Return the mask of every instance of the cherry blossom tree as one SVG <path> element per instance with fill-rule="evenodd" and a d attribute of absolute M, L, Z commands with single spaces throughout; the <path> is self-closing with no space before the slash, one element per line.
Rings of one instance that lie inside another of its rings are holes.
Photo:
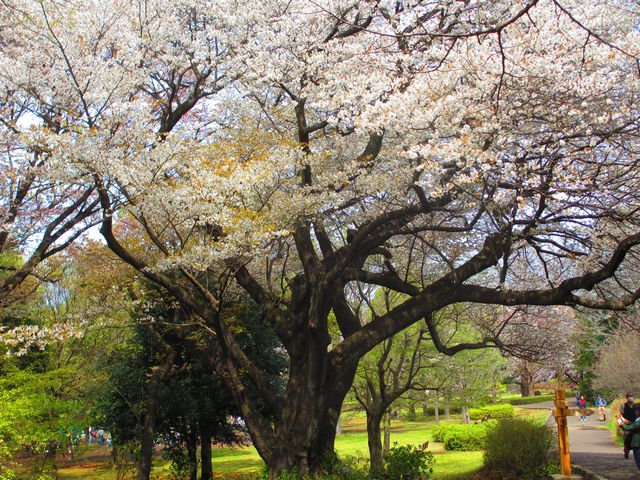
<path fill-rule="evenodd" d="M 296 466 L 301 473 L 322 469 L 322 459 L 333 452 L 336 423 L 360 356 L 410 325 L 423 321 L 436 348 L 445 354 L 503 344 L 498 331 L 477 342 L 449 343 L 441 337 L 432 313 L 455 303 L 558 305 L 624 309 L 640 295 L 617 271 L 634 271 L 640 241 L 638 183 L 639 6 L 626 0 L 424 1 L 291 0 L 196 2 L 189 0 L 114 0 L 76 4 L 42 0 L 7 0 L 2 5 L 1 64 L 3 92 L 11 92 L 13 103 L 48 112 L 21 129 L 21 140 L 47 154 L 47 177 L 64 186 L 83 184 L 99 198 L 104 239 L 117 255 L 192 310 L 215 335 L 219 349 L 219 368 L 239 405 L 256 447 L 273 477 Z M 220 311 L 225 295 L 243 289 L 261 306 L 265 320 L 279 337 L 290 359 L 287 388 L 277 393 L 239 345 Z M 407 300 L 365 324 L 354 312 L 347 296 L 354 281 L 403 293 Z M 116 228 L 121 221 L 136 222 L 145 230 L 144 248 L 137 254 L 120 241 Z M 276 414 L 273 423 L 264 418 L 245 394 L 249 382 Z M 330 313 L 336 318 L 341 339 L 334 344 L 329 331 Z"/>
<path fill-rule="evenodd" d="M 497 317 L 491 329 L 495 334 L 499 331 L 503 341 L 503 351 L 509 358 L 509 366 L 512 373 L 516 378 L 515 383 L 519 384 L 523 397 L 533 395 L 534 382 L 543 382 L 556 375 L 562 376 L 572 369 L 574 358 L 577 354 L 576 335 L 583 330 L 577 320 L 575 311 L 567 307 L 519 307 L 503 309 L 503 313 Z"/>
<path fill-rule="evenodd" d="M 636 392 L 640 387 L 640 377 L 635 369 L 627 367 L 632 364 L 637 356 L 638 348 L 640 348 L 640 339 L 636 332 L 627 330 L 622 330 L 610 338 L 608 343 L 601 349 L 598 363 L 594 369 L 596 387 L 603 389 L 616 395 L 621 398 L 627 391 Z"/>

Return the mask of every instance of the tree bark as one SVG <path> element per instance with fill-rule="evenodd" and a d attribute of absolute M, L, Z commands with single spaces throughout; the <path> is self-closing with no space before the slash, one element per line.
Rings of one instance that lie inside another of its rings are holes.
<path fill-rule="evenodd" d="M 446 395 L 445 394 L 444 401 L 444 412 L 445 418 L 447 421 L 451 419 L 450 412 L 450 401 L 448 396 Z"/>
<path fill-rule="evenodd" d="M 201 480 L 213 480 L 212 453 L 212 434 L 207 424 L 200 424 L 201 450 Z"/>
<path fill-rule="evenodd" d="M 384 419 L 385 420 L 384 425 L 384 436 L 383 453 L 387 453 L 390 449 L 391 424 L 391 420 L 392 412 L 391 410 L 387 410 Z"/>
<path fill-rule="evenodd" d="M 139 480 L 149 480 L 151 471 L 156 422 L 157 416 L 160 387 L 173 372 L 173 364 L 176 354 L 175 350 L 167 343 L 152 325 L 148 325 L 147 329 L 158 345 L 167 352 L 163 365 L 152 367 L 147 392 L 147 408 L 144 418 L 140 439 L 141 446 L 137 478 Z"/>
<path fill-rule="evenodd" d="M 189 480 L 197 480 L 197 473 L 198 469 L 197 460 L 197 434 L 195 428 L 193 428 L 186 437 L 187 454 L 189 465 Z"/>
<path fill-rule="evenodd" d="M 370 476 L 373 478 L 382 471 L 383 465 L 383 448 L 380 425 L 383 415 L 378 412 L 371 412 L 367 411 L 367 431 L 370 460 Z M 389 415 L 385 415 L 385 426 L 386 424 L 386 419 Z"/>
<path fill-rule="evenodd" d="M 463 405 L 462 408 L 462 423 L 467 424 L 471 423 L 470 422 L 469 408 L 468 405 Z"/>
<path fill-rule="evenodd" d="M 149 480 L 151 471 L 157 412 L 159 391 L 162 381 L 162 372 L 156 370 L 151 377 L 147 393 L 147 406 L 142 428 L 140 439 L 140 453 L 137 480 Z"/>
<path fill-rule="evenodd" d="M 440 409 L 439 411 L 440 403 L 440 396 L 438 391 L 435 392 L 434 409 L 435 423 L 438 424 L 440 423 Z"/>
<path fill-rule="evenodd" d="M 528 368 L 522 368 L 520 372 L 521 380 L 520 384 L 521 388 L 521 393 L 522 397 L 527 397 L 532 395 L 533 391 L 533 375 Z"/>

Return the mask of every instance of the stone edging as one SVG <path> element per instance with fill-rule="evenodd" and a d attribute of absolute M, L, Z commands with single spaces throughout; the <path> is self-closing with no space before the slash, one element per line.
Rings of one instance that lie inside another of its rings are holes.
<path fill-rule="evenodd" d="M 572 472 L 582 475 L 585 480 L 608 480 L 607 478 L 597 474 L 588 469 L 572 463 Z"/>

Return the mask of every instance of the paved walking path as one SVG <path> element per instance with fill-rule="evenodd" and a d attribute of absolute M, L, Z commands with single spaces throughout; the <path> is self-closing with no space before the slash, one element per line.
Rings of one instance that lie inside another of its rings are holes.
<path fill-rule="evenodd" d="M 610 480 L 640 480 L 640 471 L 637 467 L 632 457 L 628 460 L 624 459 L 622 448 L 615 443 L 609 430 L 605 428 L 605 422 L 599 422 L 596 414 L 588 417 L 586 422 L 580 422 L 579 417 L 572 416 L 568 417 L 569 443 L 572 464 L 583 467 Z M 545 402 L 539 404 L 523 405 L 522 408 L 550 409 L 554 408 L 553 402 Z M 555 426 L 555 422 L 551 416 L 551 423 Z"/>

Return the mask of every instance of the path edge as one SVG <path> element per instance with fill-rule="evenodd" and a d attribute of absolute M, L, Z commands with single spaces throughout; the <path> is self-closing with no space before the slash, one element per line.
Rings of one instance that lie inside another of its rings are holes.
<path fill-rule="evenodd" d="M 601 475 L 595 473 L 588 469 L 576 464 L 572 464 L 572 472 L 583 476 L 584 480 L 608 480 L 607 478 Z"/>

